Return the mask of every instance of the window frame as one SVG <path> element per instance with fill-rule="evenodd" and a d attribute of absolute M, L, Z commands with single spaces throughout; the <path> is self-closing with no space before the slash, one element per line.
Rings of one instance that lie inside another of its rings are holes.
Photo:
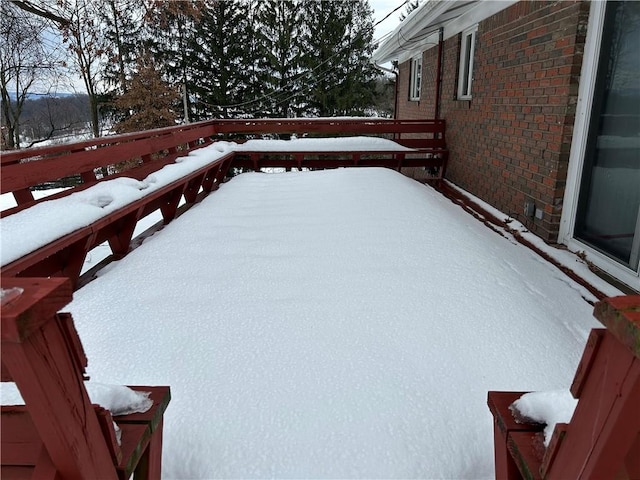
<path fill-rule="evenodd" d="M 409 91 L 409 101 L 418 101 L 420 100 L 422 84 L 422 53 L 421 55 L 411 58 L 410 62 Z"/>
<path fill-rule="evenodd" d="M 472 96 L 473 72 L 476 41 L 478 26 L 477 24 L 465 30 L 461 34 L 458 80 L 457 99 L 462 100 L 470 100 Z"/>

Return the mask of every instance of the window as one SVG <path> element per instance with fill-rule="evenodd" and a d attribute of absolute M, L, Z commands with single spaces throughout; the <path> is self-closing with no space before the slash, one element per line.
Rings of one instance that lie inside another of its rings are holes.
<path fill-rule="evenodd" d="M 409 100 L 416 101 L 420 99 L 421 84 L 422 68 L 422 56 L 411 59 L 410 64 L 410 77 L 409 96 Z"/>
<path fill-rule="evenodd" d="M 473 75 L 473 65 L 477 25 L 461 33 L 462 37 L 460 55 L 460 59 L 458 83 L 458 99 L 471 99 L 471 91 Z"/>

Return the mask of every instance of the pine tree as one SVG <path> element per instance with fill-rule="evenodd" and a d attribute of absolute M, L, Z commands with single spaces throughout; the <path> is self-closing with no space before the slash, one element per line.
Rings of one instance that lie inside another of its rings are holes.
<path fill-rule="evenodd" d="M 99 11 L 105 26 L 104 35 L 111 45 L 108 51 L 108 59 L 104 66 L 103 79 L 107 86 L 117 93 L 125 93 L 127 83 L 136 67 L 136 60 L 144 41 L 144 24 L 142 20 L 144 13 L 143 0 L 108 0 L 103 4 L 104 8 Z"/>
<path fill-rule="evenodd" d="M 243 114 L 246 100 L 249 89 L 251 76 L 257 61 L 251 54 L 251 32 L 249 26 L 249 2 L 235 0 L 204 2 L 197 28 L 197 40 L 192 47 L 194 52 L 192 66 L 197 79 L 192 90 L 198 101 L 195 111 L 198 118 L 232 118 Z"/>
<path fill-rule="evenodd" d="M 371 105 L 374 90 L 373 83 L 376 73 L 368 60 L 373 50 L 373 29 L 372 12 L 366 0 L 354 0 L 347 2 L 336 2 L 328 0 L 303 0 L 301 4 L 305 29 L 302 45 L 305 53 L 302 60 L 305 71 L 302 77 L 304 81 L 307 101 L 304 107 L 305 114 L 322 116 L 351 115 L 362 114 L 367 107 Z"/>
<path fill-rule="evenodd" d="M 260 59 L 260 75 L 259 79 L 262 86 L 262 93 L 259 104 L 256 109 L 260 112 L 257 116 L 283 117 L 292 116 L 292 105 L 299 103 L 296 97 L 300 89 L 299 83 L 301 55 L 300 33 L 300 3 L 296 1 L 267 0 L 260 2 L 258 14 L 258 18 L 260 27 L 257 33 L 258 55 Z"/>
<path fill-rule="evenodd" d="M 185 122 L 191 121 L 193 114 L 192 98 L 195 87 L 200 80 L 193 67 L 194 57 L 194 44 L 198 41 L 203 43 L 210 41 L 205 37 L 198 37 L 197 26 L 201 20 L 201 11 L 216 0 L 183 0 L 179 1 L 165 0 L 153 0 L 145 18 L 149 29 L 149 41 L 145 48 L 153 57 L 156 63 L 163 66 L 167 81 L 180 91 L 182 99 L 182 116 Z"/>

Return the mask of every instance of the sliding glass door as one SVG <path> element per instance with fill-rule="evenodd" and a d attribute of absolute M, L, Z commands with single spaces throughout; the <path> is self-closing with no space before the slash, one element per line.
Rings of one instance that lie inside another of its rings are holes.
<path fill-rule="evenodd" d="M 640 258 L 640 2 L 633 1 L 607 2 L 601 47 L 591 113 L 575 223 L 574 237 L 637 272 Z"/>

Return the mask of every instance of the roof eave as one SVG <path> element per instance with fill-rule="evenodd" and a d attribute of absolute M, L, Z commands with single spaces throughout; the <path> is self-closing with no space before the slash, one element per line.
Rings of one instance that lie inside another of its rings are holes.
<path fill-rule="evenodd" d="M 446 12 L 455 2 L 451 0 L 429 0 L 423 7 L 430 5 L 430 8 L 424 8 L 420 11 L 415 11 L 416 15 L 411 16 L 398 26 L 390 36 L 374 53 L 370 60 L 376 64 L 380 64 L 395 60 L 401 63 L 436 45 L 438 41 L 438 31 L 442 26 L 444 41 L 469 27 L 516 3 L 519 0 L 478 0 L 469 2 L 461 11 L 459 15 L 439 17 Z"/>
<path fill-rule="evenodd" d="M 425 23 L 431 21 L 448 8 L 447 0 L 428 0 L 417 9 L 408 17 L 396 27 L 389 37 L 372 55 L 371 61 L 376 64 L 381 64 L 398 59 L 399 55 L 403 50 L 402 43 L 406 43 L 404 39 L 410 39 L 417 34 Z"/>

